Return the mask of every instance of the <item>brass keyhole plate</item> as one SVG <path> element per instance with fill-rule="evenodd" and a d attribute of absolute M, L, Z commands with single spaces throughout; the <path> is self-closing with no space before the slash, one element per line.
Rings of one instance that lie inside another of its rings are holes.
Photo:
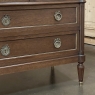
<path fill-rule="evenodd" d="M 58 12 L 55 12 L 54 17 L 56 21 L 60 21 L 62 19 L 62 15 L 60 11 L 56 11 Z"/>
<path fill-rule="evenodd" d="M 54 40 L 54 44 L 55 48 L 60 48 L 61 46 L 61 39 L 59 38 L 57 38 Z"/>
<path fill-rule="evenodd" d="M 8 56 L 10 53 L 10 49 L 8 45 L 6 45 L 2 47 L 1 50 L 1 54 L 4 56 Z"/>
<path fill-rule="evenodd" d="M 4 15 L 2 19 L 2 23 L 4 26 L 8 26 L 10 23 L 10 17 L 8 15 Z"/>

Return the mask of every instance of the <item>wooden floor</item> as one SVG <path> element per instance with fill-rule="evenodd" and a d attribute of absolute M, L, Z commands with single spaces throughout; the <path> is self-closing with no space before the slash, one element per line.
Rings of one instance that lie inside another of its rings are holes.
<path fill-rule="evenodd" d="M 84 65 L 85 65 L 85 71 L 84 82 L 83 86 L 80 87 L 78 84 L 77 71 L 76 66 L 77 68 L 77 63 L 68 64 L 64 65 L 56 66 L 54 72 L 51 73 L 51 69 L 50 68 L 46 68 L 34 70 L 28 71 L 29 72 L 18 73 L 7 75 L 0 76 L 0 95 L 95 95 L 95 46 L 87 45 L 85 45 L 85 47 L 86 61 Z"/>

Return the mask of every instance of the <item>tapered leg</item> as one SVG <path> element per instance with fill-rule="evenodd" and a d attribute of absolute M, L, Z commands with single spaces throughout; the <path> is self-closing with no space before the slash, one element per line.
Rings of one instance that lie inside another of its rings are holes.
<path fill-rule="evenodd" d="M 54 66 L 52 66 L 51 69 L 51 71 L 54 71 Z"/>
<path fill-rule="evenodd" d="M 54 75 L 54 66 L 52 66 L 51 69 L 51 74 L 53 78 Z"/>
<path fill-rule="evenodd" d="M 77 64 L 78 76 L 79 80 L 79 84 L 82 85 L 83 83 L 84 71 L 84 66 L 82 62 L 79 62 L 78 66 Z"/>
<path fill-rule="evenodd" d="M 51 74 L 50 79 L 50 83 L 53 84 L 55 83 L 55 77 L 54 66 L 52 66 L 51 69 Z"/>

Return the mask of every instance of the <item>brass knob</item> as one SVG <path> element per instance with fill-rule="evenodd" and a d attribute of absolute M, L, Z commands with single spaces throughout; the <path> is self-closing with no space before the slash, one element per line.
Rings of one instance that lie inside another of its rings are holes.
<path fill-rule="evenodd" d="M 10 53 L 10 49 L 8 45 L 4 45 L 1 49 L 1 54 L 4 56 L 8 56 Z"/>
<path fill-rule="evenodd" d="M 60 48 L 61 46 L 61 39 L 59 38 L 57 38 L 54 40 L 54 44 L 55 48 Z"/>
<path fill-rule="evenodd" d="M 4 26 L 8 26 L 10 23 L 10 17 L 8 15 L 4 15 L 2 19 L 2 23 Z"/>
<path fill-rule="evenodd" d="M 58 12 L 55 12 L 54 17 L 56 21 L 60 21 L 62 19 L 62 15 L 60 11 L 56 11 Z"/>

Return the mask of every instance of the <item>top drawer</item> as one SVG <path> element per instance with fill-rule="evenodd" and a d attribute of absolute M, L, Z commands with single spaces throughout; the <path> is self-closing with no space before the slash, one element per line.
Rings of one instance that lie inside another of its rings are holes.
<path fill-rule="evenodd" d="M 56 25 L 61 24 L 73 24 L 78 23 L 78 19 L 80 19 L 76 16 L 78 16 L 77 14 L 79 10 L 77 9 L 79 8 L 73 7 L 67 7 L 65 8 L 57 8 L 45 9 L 41 9 L 27 10 L 23 10 L 7 11 L 0 11 L 0 28 L 15 27 L 29 26 L 42 25 L 51 25 L 58 24 Z"/>

